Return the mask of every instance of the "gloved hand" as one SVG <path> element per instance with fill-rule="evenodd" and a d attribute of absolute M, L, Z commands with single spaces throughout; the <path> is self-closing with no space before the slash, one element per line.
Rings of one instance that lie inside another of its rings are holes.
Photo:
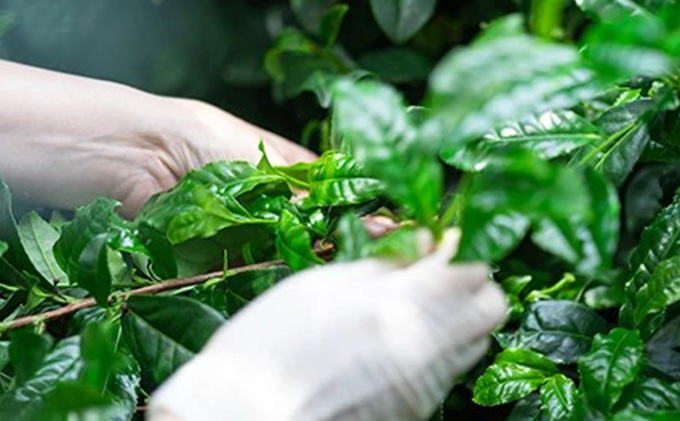
<path fill-rule="evenodd" d="M 283 164 L 314 159 L 312 153 L 293 143 L 239 119 L 206 103 L 151 95 L 122 85 L 58 73 L 0 61 L 0 76 L 3 82 L 0 88 L 0 174 L 8 183 L 18 200 L 57 208 L 73 208 L 87 203 L 98 196 L 109 196 L 122 202 L 122 212 L 132 217 L 152 194 L 172 187 L 184 173 L 196 167 L 218 160 L 242 160 L 257 162 L 261 155 L 257 148 L 260 140 L 264 141 L 271 162 Z"/>
<path fill-rule="evenodd" d="M 373 259 L 331 265 L 305 271 L 285 281 L 246 308 L 217 332 L 198 356 L 184 366 L 155 393 L 150 402 L 150 420 L 250 421 L 411 420 L 427 418 L 445 397 L 456 377 L 470 369 L 486 352 L 490 331 L 503 320 L 506 308 L 505 299 L 499 288 L 488 281 L 488 268 L 482 264 L 450 265 L 449 261 L 458 242 L 458 231 L 450 231 L 437 251 L 410 265 Z"/>

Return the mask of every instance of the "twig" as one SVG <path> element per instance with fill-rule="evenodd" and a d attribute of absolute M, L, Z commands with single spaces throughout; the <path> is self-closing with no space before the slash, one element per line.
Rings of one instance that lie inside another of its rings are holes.
<path fill-rule="evenodd" d="M 212 279 L 224 277 L 224 272 L 219 271 L 193 277 L 168 280 L 151 285 L 128 291 L 116 293 L 111 295 L 111 299 L 118 298 L 123 298 L 130 295 L 155 294 L 185 287 L 204 283 Z M 14 320 L 6 324 L 0 325 L 3 331 L 16 329 L 37 323 L 50 321 L 67 316 L 79 310 L 95 306 L 96 302 L 93 298 L 88 298 L 67 305 L 57 309 L 38 314 L 22 317 Z M 243 272 L 256 270 L 283 264 L 283 261 L 278 260 L 244 266 L 228 270 L 227 275 L 231 276 Z"/>
<path fill-rule="evenodd" d="M 7 323 L 0 323 L 0 332 L 16 329 L 38 323 L 44 323 L 70 315 L 82 309 L 96 306 L 96 301 L 92 298 L 80 300 L 57 309 L 38 314 L 22 317 Z M 109 299 L 124 298 L 130 295 L 155 294 L 178 289 L 185 287 L 204 283 L 212 279 L 224 277 L 224 271 L 218 271 L 193 277 L 168 280 L 151 285 L 127 291 L 111 294 Z M 365 217 L 364 222 L 367 229 L 373 238 L 377 238 L 383 236 L 397 228 L 396 224 L 387 218 Z M 280 260 L 266 262 L 243 266 L 228 270 L 226 275 L 231 276 L 242 272 L 251 271 L 283 264 L 285 263 Z M 315 252 L 325 260 L 329 260 L 334 249 L 333 244 L 323 244 L 315 248 Z"/>

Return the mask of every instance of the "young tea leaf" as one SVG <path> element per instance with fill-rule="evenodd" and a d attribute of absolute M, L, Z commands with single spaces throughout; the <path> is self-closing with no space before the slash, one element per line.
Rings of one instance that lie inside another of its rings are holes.
<path fill-rule="evenodd" d="M 595 95 L 598 91 L 592 72 L 581 66 L 577 51 L 574 47 L 550 43 L 525 35 L 514 35 L 479 41 L 467 47 L 454 50 L 437 65 L 429 80 L 429 87 L 434 117 L 426 123 L 426 133 L 430 136 L 443 141 L 442 153 L 445 159 L 452 157 L 462 144 L 508 122 L 521 120 L 546 111 L 566 108 Z M 503 71 L 498 71 L 497 64 L 503 62 Z"/>
<path fill-rule="evenodd" d="M 189 173 L 171 190 L 155 196 L 147 203 L 137 219 L 137 223 L 145 223 L 166 234 L 171 243 L 179 244 L 195 238 L 208 238 L 214 236 L 221 230 L 231 227 L 249 224 L 270 224 L 274 221 L 255 217 L 244 206 L 250 201 L 265 194 L 279 195 L 287 197 L 291 194 L 283 177 L 261 171 L 249 163 L 237 161 L 213 163 Z"/>
<path fill-rule="evenodd" d="M 315 206 L 341 206 L 361 204 L 376 198 L 383 192 L 383 184 L 377 179 L 364 176 L 358 164 L 353 158 L 339 152 L 329 151 L 320 157 L 318 161 L 310 166 L 308 177 L 310 187 L 309 202 Z"/>
<path fill-rule="evenodd" d="M 469 142 L 461 146 L 442 149 L 441 156 L 447 163 L 465 171 L 480 171 L 492 162 L 500 160 L 509 148 L 523 148 L 531 151 L 541 158 L 550 159 L 565 155 L 585 146 L 598 143 L 602 140 L 602 136 L 598 128 L 587 120 L 570 111 L 548 111 L 513 124 L 509 124 L 492 131 L 481 139 Z"/>
<path fill-rule="evenodd" d="M 283 258 L 293 271 L 299 271 L 323 263 L 323 260 L 318 257 L 313 249 L 311 236 L 305 225 L 302 224 L 297 217 L 290 212 L 286 210 L 282 214 L 279 223 L 277 231 L 276 247 L 280 256 Z"/>
<path fill-rule="evenodd" d="M 87 246 L 99 235 L 107 233 L 115 221 L 119 219 L 114 210 L 119 204 L 111 199 L 99 198 L 92 203 L 79 209 L 76 213 L 74 219 L 62 228 L 61 235 L 54 246 L 54 255 L 61 268 L 65 271 L 72 283 L 77 280 L 80 269 L 80 261 L 81 255 Z"/>
<path fill-rule="evenodd" d="M 418 133 L 407 113 L 402 97 L 392 88 L 375 82 L 354 83 L 348 80 L 343 80 L 335 84 L 334 107 L 338 130 L 349 144 L 357 161 L 363 165 L 368 175 L 374 176 L 384 183 L 386 193 L 405 207 L 423 225 L 432 227 L 442 198 L 442 170 L 434 155 L 436 146 L 418 138 Z"/>

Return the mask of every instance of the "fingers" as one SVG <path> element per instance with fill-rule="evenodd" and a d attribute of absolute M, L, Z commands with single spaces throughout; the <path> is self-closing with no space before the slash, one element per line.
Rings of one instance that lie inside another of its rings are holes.
<path fill-rule="evenodd" d="M 490 268 L 483 264 L 459 264 L 453 265 L 441 262 L 436 259 L 428 260 L 424 260 L 401 271 L 399 276 L 407 294 L 416 296 L 425 302 L 444 300 L 472 294 L 480 289 L 489 278 Z"/>

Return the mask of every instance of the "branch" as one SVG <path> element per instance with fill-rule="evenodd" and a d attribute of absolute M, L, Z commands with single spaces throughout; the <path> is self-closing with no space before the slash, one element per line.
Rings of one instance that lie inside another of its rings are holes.
<path fill-rule="evenodd" d="M 67 316 L 83 309 L 95 306 L 96 304 L 95 300 L 91 298 L 86 298 L 57 309 L 38 314 L 22 317 L 5 324 L 0 324 L 0 331 L 3 331 L 16 329 L 37 323 L 47 322 Z M 185 287 L 204 283 L 212 279 L 224 277 L 225 273 L 221 271 L 219 271 L 193 277 L 168 280 L 151 285 L 135 289 L 129 291 L 112 294 L 110 300 L 117 298 L 124 298 L 130 295 L 155 294 L 178 289 Z M 227 276 L 232 276 L 243 272 L 256 270 L 283 264 L 283 261 L 277 260 L 273 261 L 239 267 L 227 271 Z"/>

